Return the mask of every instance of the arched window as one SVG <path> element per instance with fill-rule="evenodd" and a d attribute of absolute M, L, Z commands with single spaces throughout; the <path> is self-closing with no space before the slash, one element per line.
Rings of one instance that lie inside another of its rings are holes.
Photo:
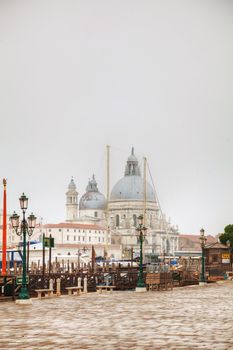
<path fill-rule="evenodd" d="M 119 219 L 119 215 L 117 213 L 116 218 L 116 227 L 119 227 L 120 220 Z"/>
<path fill-rule="evenodd" d="M 136 227 L 137 225 L 137 217 L 135 213 L 133 216 L 133 226 Z"/>

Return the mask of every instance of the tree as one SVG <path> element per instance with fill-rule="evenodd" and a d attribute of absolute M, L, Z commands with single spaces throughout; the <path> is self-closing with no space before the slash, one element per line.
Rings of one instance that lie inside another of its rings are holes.
<path fill-rule="evenodd" d="M 224 233 L 219 236 L 219 239 L 222 244 L 227 245 L 228 240 L 230 242 L 230 246 L 233 247 L 233 224 L 231 224 L 227 225 L 224 229 Z"/>

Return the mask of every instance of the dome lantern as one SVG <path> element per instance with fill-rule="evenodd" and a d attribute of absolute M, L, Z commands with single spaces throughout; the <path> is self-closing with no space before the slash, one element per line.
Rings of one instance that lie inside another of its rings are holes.
<path fill-rule="evenodd" d="M 128 158 L 125 170 L 125 176 L 135 175 L 139 176 L 141 175 L 140 170 L 138 163 L 138 161 L 135 155 L 134 154 L 134 147 L 132 147 L 131 154 Z"/>
<path fill-rule="evenodd" d="M 115 201 L 113 202 L 120 201 L 144 201 L 144 185 L 143 180 L 138 162 L 138 160 L 134 154 L 134 148 L 132 148 L 131 153 L 127 160 L 124 177 L 117 182 L 113 188 L 110 197 L 110 201 Z M 152 202 L 156 202 L 156 197 L 153 189 L 151 185 L 147 181 L 146 190 L 146 195 L 147 201 Z"/>

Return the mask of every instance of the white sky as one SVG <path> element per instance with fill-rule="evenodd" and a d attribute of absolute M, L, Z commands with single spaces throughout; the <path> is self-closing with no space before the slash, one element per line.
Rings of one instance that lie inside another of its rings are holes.
<path fill-rule="evenodd" d="M 29 210 L 44 218 L 44 222 L 56 222 L 65 220 L 65 194 L 71 175 L 75 178 L 79 193 L 83 194 L 89 178 L 95 172 L 100 191 L 105 192 L 105 145 L 111 144 L 111 186 L 123 175 L 126 160 L 133 145 L 137 157 L 147 156 L 163 211 L 171 218 L 173 224 L 178 224 L 182 233 L 198 233 L 202 225 L 208 234 L 216 234 L 233 221 L 233 161 L 232 157 L 233 141 L 233 1 L 215 0 L 178 1 L 172 0 L 85 0 L 41 1 L 0 0 L 0 178 L 6 177 L 8 181 L 8 212 L 19 211 L 18 198 L 23 191 L 30 197 Z"/>

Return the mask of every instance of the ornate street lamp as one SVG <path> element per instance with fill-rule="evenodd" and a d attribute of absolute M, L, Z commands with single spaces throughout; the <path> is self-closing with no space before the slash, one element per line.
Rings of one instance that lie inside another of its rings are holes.
<path fill-rule="evenodd" d="M 206 282 L 205 277 L 205 262 L 204 249 L 206 244 L 207 238 L 205 236 L 205 232 L 203 228 L 200 231 L 200 235 L 199 240 L 200 238 L 200 243 L 202 251 L 202 268 L 200 278 L 200 283 L 203 284 Z"/>
<path fill-rule="evenodd" d="M 143 269 L 142 262 L 143 264 L 142 258 L 143 254 L 142 249 L 143 242 L 145 238 L 147 228 L 144 226 L 143 221 L 143 215 L 140 215 L 138 218 L 138 226 L 136 229 L 139 235 L 140 249 L 140 266 L 138 279 L 137 286 L 136 290 L 137 292 L 146 291 L 145 285 L 143 279 Z"/>
<path fill-rule="evenodd" d="M 230 269 L 232 269 L 231 258 L 232 249 L 231 242 L 230 240 L 227 240 L 226 244 L 229 250 L 229 261 Z"/>
<path fill-rule="evenodd" d="M 19 295 L 19 299 L 23 300 L 28 299 L 29 299 L 29 295 L 27 285 L 26 275 L 27 271 L 26 262 L 26 235 L 27 233 L 30 237 L 31 236 L 36 225 L 36 218 L 32 212 L 26 221 L 25 215 L 28 205 L 28 199 L 25 195 L 24 192 L 20 198 L 19 197 L 20 204 L 23 214 L 23 218 L 20 224 L 19 219 L 19 215 L 18 215 L 14 212 L 12 216 L 10 218 L 12 225 L 13 228 L 18 236 L 24 235 L 23 236 L 23 265 L 22 286 Z"/>

